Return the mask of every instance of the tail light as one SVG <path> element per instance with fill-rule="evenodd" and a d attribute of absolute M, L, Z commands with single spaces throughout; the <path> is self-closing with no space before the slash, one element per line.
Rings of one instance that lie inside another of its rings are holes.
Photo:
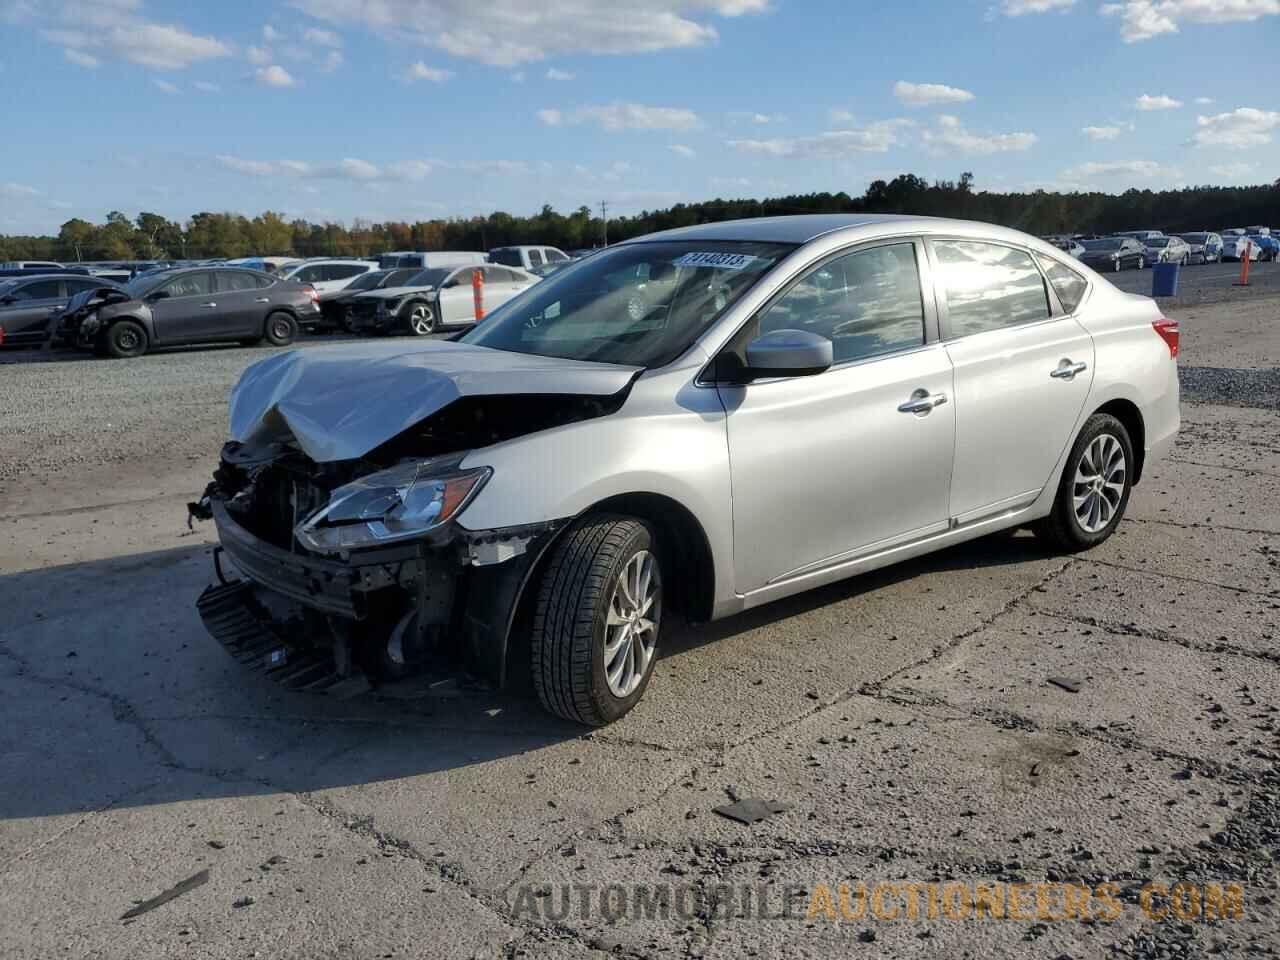
<path fill-rule="evenodd" d="M 1163 318 L 1152 323 L 1155 331 L 1168 346 L 1171 358 L 1176 359 L 1179 353 L 1179 323 L 1175 320 Z"/>
<path fill-rule="evenodd" d="M 5 330 L 3 326 L 0 326 L 0 346 L 2 346 L 4 342 L 5 334 Z"/>
<path fill-rule="evenodd" d="M 319 304 L 319 299 L 318 294 L 315 288 L 311 286 L 305 287 L 305 292 L 313 304 Z"/>

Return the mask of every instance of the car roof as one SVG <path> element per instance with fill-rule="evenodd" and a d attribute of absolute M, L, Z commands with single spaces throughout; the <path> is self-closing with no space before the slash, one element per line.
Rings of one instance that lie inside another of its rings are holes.
<path fill-rule="evenodd" d="M 628 243 L 665 241 L 712 241 L 777 243 L 802 245 L 820 237 L 836 233 L 865 234 L 868 238 L 887 234 L 898 235 L 906 233 L 971 235 L 1021 244 L 1049 245 L 1030 235 L 993 224 L 966 220 L 895 214 L 809 214 L 724 221 L 662 231 L 624 241 Z"/>

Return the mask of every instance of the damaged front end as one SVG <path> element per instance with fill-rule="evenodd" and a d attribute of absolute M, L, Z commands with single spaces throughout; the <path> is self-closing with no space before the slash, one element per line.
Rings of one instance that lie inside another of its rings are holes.
<path fill-rule="evenodd" d="M 488 477 L 487 468 L 461 470 L 459 455 L 410 460 L 386 469 L 368 460 L 316 465 L 291 444 L 273 443 L 256 449 L 232 441 L 223 448 L 219 469 L 201 500 L 188 508 L 195 519 L 213 519 L 221 542 L 214 559 L 220 583 L 206 589 L 196 604 L 208 630 L 241 661 L 254 664 L 288 686 L 345 695 L 416 677 L 456 677 L 460 670 L 497 687 L 504 684 L 506 641 L 516 600 L 531 565 L 560 524 L 548 523 L 501 531 L 467 532 L 453 521 Z M 228 574 L 224 560 L 229 559 L 236 573 Z"/>
<path fill-rule="evenodd" d="M 51 332 L 51 344 L 55 346 L 71 346 L 87 348 L 93 345 L 101 327 L 100 309 L 128 302 L 131 297 L 118 287 L 103 287 L 84 291 L 72 298 L 65 309 L 55 318 Z"/>

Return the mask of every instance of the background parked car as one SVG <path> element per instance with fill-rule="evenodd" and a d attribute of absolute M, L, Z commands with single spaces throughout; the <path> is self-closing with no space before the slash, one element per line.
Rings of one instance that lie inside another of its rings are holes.
<path fill-rule="evenodd" d="M 1182 238 L 1174 236 L 1150 237 L 1143 241 L 1147 265 L 1154 265 L 1158 263 L 1173 263 L 1185 265 L 1190 257 L 1190 247 Z"/>
<path fill-rule="evenodd" d="M 1280 240 L 1268 233 L 1254 233 L 1252 229 L 1247 238 L 1252 241 L 1259 250 L 1258 260 L 1275 261 L 1280 254 Z"/>
<path fill-rule="evenodd" d="M 1222 239 L 1219 234 L 1211 232 L 1183 233 L 1179 236 L 1188 244 L 1190 262 L 1205 264 L 1211 262 L 1220 262 L 1222 258 Z"/>
<path fill-rule="evenodd" d="M 1243 233 L 1223 232 L 1222 259 L 1241 261 L 1246 255 L 1246 250 L 1249 259 L 1255 261 L 1260 259 L 1262 251 L 1258 244 Z"/>
<path fill-rule="evenodd" d="M 1079 241 L 1069 237 L 1059 236 L 1049 236 L 1042 239 L 1079 260 L 1084 252 L 1084 248 Z"/>
<path fill-rule="evenodd" d="M 341 291 L 358 276 L 379 269 L 377 262 L 333 259 L 306 260 L 285 267 L 276 273 L 281 279 L 311 285 L 319 295 Z"/>
<path fill-rule="evenodd" d="M 406 284 L 421 271 L 415 268 L 402 268 L 398 269 L 371 271 L 355 278 L 347 287 L 335 292 L 319 296 L 324 326 L 351 330 L 347 314 L 350 306 L 357 294 Z"/>
<path fill-rule="evenodd" d="M 557 248 L 548 246 L 521 245 L 497 248 L 490 251 L 488 257 L 491 262 L 507 266 L 517 267 L 529 271 L 533 271 L 547 264 L 566 262 L 571 259 L 568 254 Z"/>
<path fill-rule="evenodd" d="M 1146 259 L 1145 247 L 1142 242 L 1133 238 L 1117 236 L 1113 237 L 1081 241 L 1086 252 L 1079 258 L 1082 262 L 1100 271 L 1118 271 L 1132 267 L 1141 268 L 1145 265 Z"/>
<path fill-rule="evenodd" d="M 0 344 L 8 346 L 39 344 L 49 339 L 54 321 L 74 296 L 84 291 L 104 286 L 98 279 L 82 274 L 37 274 L 29 278 L 17 277 L 0 280 Z"/>
<path fill-rule="evenodd" d="M 0 268 L 12 270 L 20 270 L 34 268 L 42 268 L 47 269 L 52 268 L 59 269 L 63 267 L 63 264 L 51 261 L 25 260 L 27 261 L 7 261 L 0 264 Z"/>
<path fill-rule="evenodd" d="M 58 340 L 93 349 L 99 354 L 122 358 L 139 356 L 152 347 L 229 341 L 252 345 L 264 339 L 278 347 L 292 342 L 301 327 L 314 324 L 320 317 L 317 293 L 310 286 L 237 267 L 196 267 L 159 272 L 135 279 L 117 295 L 97 296 L 101 284 L 74 297 L 62 315 L 57 332 Z"/>
<path fill-rule="evenodd" d="M 1112 236 L 1123 237 L 1127 237 L 1143 241 L 1154 238 L 1165 236 L 1164 231 L 1154 230 L 1138 230 L 1134 231 L 1119 231 Z"/>
<path fill-rule="evenodd" d="M 487 255 L 477 251 L 433 251 L 429 252 L 398 251 L 380 255 L 379 262 L 379 269 L 414 268 L 421 270 L 432 268 L 450 268 L 469 264 L 478 265 L 487 262 Z"/>
<path fill-rule="evenodd" d="M 486 312 L 492 310 L 539 281 L 538 277 L 517 268 L 487 264 L 447 268 L 434 268 L 422 271 L 401 287 L 391 287 L 354 295 L 347 313 L 352 331 L 377 333 L 406 332 L 420 336 L 438 332 L 442 327 L 474 323 L 472 274 L 479 269 L 484 277 L 484 304 Z"/>

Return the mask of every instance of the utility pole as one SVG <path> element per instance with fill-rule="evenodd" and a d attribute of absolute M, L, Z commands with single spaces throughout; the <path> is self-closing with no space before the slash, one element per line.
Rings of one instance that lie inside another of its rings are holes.
<path fill-rule="evenodd" d="M 600 204 L 602 221 L 603 245 L 607 247 L 608 245 L 607 223 L 608 219 L 607 213 L 608 207 L 608 202 L 602 200 Z"/>

